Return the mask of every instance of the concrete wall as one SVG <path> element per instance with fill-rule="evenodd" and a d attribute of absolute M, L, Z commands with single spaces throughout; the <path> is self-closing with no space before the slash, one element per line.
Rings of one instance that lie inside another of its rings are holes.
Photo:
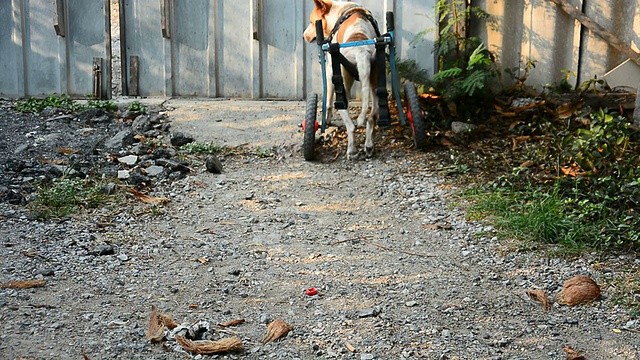
<path fill-rule="evenodd" d="M 481 22 L 473 26 L 472 33 L 481 37 L 497 55 L 502 68 L 522 68 L 528 59 L 537 61 L 537 67 L 531 71 L 527 84 L 539 88 L 545 85 L 559 82 L 565 75 L 564 70 L 575 72 L 577 76 L 571 76 L 570 83 L 574 84 L 586 81 L 596 76 L 600 77 L 626 59 L 613 48 L 551 2 L 546 0 L 507 1 L 473 0 L 472 5 L 481 7 L 496 19 L 497 27 L 493 28 L 487 23 Z M 587 15 L 628 44 L 636 47 L 640 42 L 640 4 L 635 0 L 569 0 L 571 4 L 583 10 Z M 512 80 L 504 73 L 503 80 L 504 85 L 513 84 Z"/>

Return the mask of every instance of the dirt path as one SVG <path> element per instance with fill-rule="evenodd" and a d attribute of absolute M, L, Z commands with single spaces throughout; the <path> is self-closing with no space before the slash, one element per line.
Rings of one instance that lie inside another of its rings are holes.
<path fill-rule="evenodd" d="M 45 225 L 34 231 L 24 218 L 5 209 L 0 232 L 6 236 L 2 271 L 36 261 L 22 254 L 43 253 L 56 275 L 45 288 L 29 290 L 4 290 L 0 295 L 0 314 L 6 331 L 0 334 L 1 358 L 80 358 L 84 352 L 91 359 L 183 359 L 186 355 L 170 337 L 163 344 L 152 344 L 144 337 L 151 304 L 180 323 L 210 322 L 212 337 L 239 336 L 246 352 L 218 357 L 230 359 L 309 359 L 320 358 L 375 359 L 421 358 L 432 359 L 565 359 L 563 348 L 569 345 L 590 359 L 634 359 L 640 351 L 636 324 L 608 297 L 589 306 L 571 308 L 555 304 L 548 312 L 525 295 L 526 290 L 537 286 L 553 296 L 568 277 L 586 273 L 604 285 L 609 279 L 606 266 L 587 257 L 568 261 L 548 259 L 535 252 L 505 252 L 490 227 L 466 220 L 463 205 L 451 200 L 456 189 L 432 172 L 434 157 L 385 142 L 372 160 L 358 161 L 304 162 L 299 151 L 302 136 L 295 128 L 304 111 L 302 103 L 188 102 L 167 101 L 174 131 L 191 132 L 198 141 L 231 146 L 250 143 L 274 149 L 271 158 L 250 154 L 223 157 L 224 173 L 216 176 L 196 167 L 192 175 L 150 194 L 169 198 L 169 206 L 116 212 L 107 231 L 100 231 L 95 217 Z M 261 344 L 268 322 L 280 318 L 295 327 L 283 341 Z M 227 329 L 215 328 L 214 324 L 242 318 L 246 323 Z M 101 243 L 115 247 L 113 255 L 90 253 Z M 318 289 L 315 297 L 304 294 L 309 287 Z M 378 132 L 378 139 L 388 139 L 386 132 Z"/>

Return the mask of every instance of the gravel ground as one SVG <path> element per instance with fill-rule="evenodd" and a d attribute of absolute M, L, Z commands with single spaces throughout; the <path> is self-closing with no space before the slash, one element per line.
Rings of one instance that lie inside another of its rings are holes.
<path fill-rule="evenodd" d="M 570 346 L 588 359 L 634 359 L 640 357 L 639 323 L 612 299 L 610 285 L 624 270 L 638 267 L 638 260 L 630 255 L 605 256 L 593 254 L 567 260 L 550 258 L 542 250 L 518 251 L 513 244 L 499 241 L 490 225 L 466 220 L 465 205 L 454 196 L 458 188 L 433 171 L 438 154 L 406 151 L 406 143 L 390 141 L 386 132 L 378 132 L 378 154 L 370 160 L 346 161 L 343 156 L 313 163 L 303 161 L 297 143 L 277 144 L 269 158 L 248 151 L 220 157 L 225 171 L 218 175 L 207 172 L 202 158 L 180 156 L 169 145 L 172 109 L 157 108 L 143 121 L 131 114 L 104 118 L 104 114 L 63 117 L 54 111 L 39 117 L 13 113 L 10 102 L 0 102 L 0 193 L 0 283 L 22 280 L 47 280 L 45 286 L 29 289 L 0 288 L 0 359 L 164 359 L 209 358 L 184 352 L 170 333 L 162 344 L 153 344 L 145 337 L 151 306 L 188 326 L 203 320 L 209 331 L 200 335 L 211 340 L 235 335 L 243 341 L 244 351 L 211 356 L 220 359 L 388 359 L 411 358 L 438 359 L 566 359 L 564 348 Z M 116 207 L 110 206 L 54 221 L 37 221 L 24 205 L 34 197 L 34 184 L 72 170 L 80 174 L 101 174 L 110 179 L 126 169 L 131 177 L 123 181 L 154 197 L 168 198 L 167 205 L 146 205 L 131 197 Z M 603 296 L 591 305 L 571 307 L 554 304 L 549 311 L 527 297 L 526 289 L 539 288 L 554 296 L 569 277 L 582 274 L 591 276 L 602 286 Z M 278 342 L 262 344 L 268 323 L 280 318 L 295 328 Z M 148 148 L 137 139 L 121 142 L 123 130 L 165 143 L 164 151 Z M 124 165 L 116 159 L 130 155 L 140 156 L 136 165 Z M 216 324 L 243 318 L 241 325 L 223 328 Z M 147 174 L 151 165 L 164 168 L 156 178 Z M 73 156 L 60 154 L 59 147 L 79 150 Z M 304 291 L 313 286 L 319 294 L 310 297 Z M 245 131 L 246 142 L 251 143 L 253 134 Z M 55 163 L 41 159 L 64 159 Z"/>

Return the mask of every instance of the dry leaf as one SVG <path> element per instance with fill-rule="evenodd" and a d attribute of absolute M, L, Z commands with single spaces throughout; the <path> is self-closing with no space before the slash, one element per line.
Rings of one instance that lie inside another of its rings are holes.
<path fill-rule="evenodd" d="M 262 341 L 264 345 L 264 343 L 272 342 L 277 340 L 287 335 L 289 331 L 293 330 L 294 327 L 290 324 L 287 323 L 280 319 L 276 319 L 276 320 L 269 324 L 267 328 L 267 332 L 265 336 Z"/>
<path fill-rule="evenodd" d="M 207 264 L 209 261 L 209 259 L 202 257 L 204 258 L 198 258 L 194 261 L 196 261 L 202 264 Z"/>
<path fill-rule="evenodd" d="M 44 286 L 47 282 L 47 280 L 26 280 L 22 281 L 13 281 L 8 283 L 0 284 L 0 288 L 9 288 L 26 289 Z"/>
<path fill-rule="evenodd" d="M 196 309 L 200 306 L 197 304 L 189 304 L 188 307 L 190 309 Z"/>
<path fill-rule="evenodd" d="M 551 304 L 547 296 L 543 290 L 537 289 L 530 289 L 525 293 L 532 299 L 541 303 L 547 310 L 551 308 Z"/>
<path fill-rule="evenodd" d="M 588 303 L 598 298 L 601 294 L 600 288 L 594 280 L 587 276 L 583 275 L 579 275 L 568 280 L 563 284 L 563 288 L 556 297 L 556 300 L 559 304 L 571 306 L 575 305 Z"/>
<path fill-rule="evenodd" d="M 169 329 L 172 330 L 178 326 L 179 324 L 174 321 L 169 315 L 161 314 L 159 316 L 161 323 Z"/>
<path fill-rule="evenodd" d="M 56 148 L 56 151 L 61 154 L 69 155 L 71 154 L 75 154 L 79 152 L 79 150 L 72 149 L 68 148 Z"/>
<path fill-rule="evenodd" d="M 128 191 L 132 194 L 139 200 L 144 203 L 149 204 L 164 204 L 169 202 L 170 201 L 166 198 L 156 197 L 152 197 L 148 195 L 134 189 L 128 189 Z"/>
<path fill-rule="evenodd" d="M 64 159 L 49 159 L 40 158 L 38 161 L 45 164 L 63 165 L 67 165 L 68 163 L 68 161 Z"/>
<path fill-rule="evenodd" d="M 529 168 L 535 165 L 535 164 L 532 160 L 528 160 L 526 161 L 519 166 L 522 168 Z"/>
<path fill-rule="evenodd" d="M 157 312 L 156 306 L 152 304 L 151 311 L 149 318 L 148 327 L 146 334 L 147 339 L 154 343 L 161 342 L 164 338 L 164 329 L 165 325 Z"/>
<path fill-rule="evenodd" d="M 240 338 L 236 337 L 227 338 L 215 341 L 194 341 L 178 335 L 176 338 L 177 342 L 185 349 L 193 353 L 206 355 L 220 353 L 243 350 L 242 342 Z"/>
<path fill-rule="evenodd" d="M 565 351 L 567 358 L 566 356 L 566 360 L 586 360 L 586 358 L 570 347 L 565 347 L 563 350 Z"/>
<path fill-rule="evenodd" d="M 134 139 L 136 139 L 140 142 L 142 143 L 146 143 L 147 140 L 145 136 L 141 135 L 140 136 L 139 134 L 134 136 Z"/>
<path fill-rule="evenodd" d="M 229 327 L 239 325 L 244 323 L 245 321 L 245 319 L 236 319 L 238 320 L 233 320 L 228 322 L 220 323 L 219 322 L 218 326 L 225 327 Z"/>

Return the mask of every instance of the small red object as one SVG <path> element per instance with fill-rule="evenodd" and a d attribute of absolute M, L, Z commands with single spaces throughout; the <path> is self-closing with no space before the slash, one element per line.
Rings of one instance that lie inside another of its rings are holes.
<path fill-rule="evenodd" d="M 317 291 L 315 288 L 311 287 L 311 288 L 306 289 L 306 293 L 308 296 L 312 296 L 317 295 L 318 292 Z"/>

